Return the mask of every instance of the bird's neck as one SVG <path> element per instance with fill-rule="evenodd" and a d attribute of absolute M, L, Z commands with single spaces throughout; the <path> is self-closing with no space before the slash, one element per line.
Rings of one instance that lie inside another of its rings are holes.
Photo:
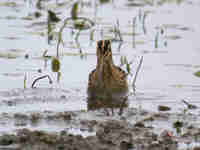
<path fill-rule="evenodd" d="M 105 61 L 104 62 L 102 58 L 100 61 L 100 59 L 98 60 L 97 65 L 97 72 L 98 80 L 102 86 L 103 86 L 105 79 L 106 78 L 110 78 L 112 75 L 112 67 L 114 66 L 112 58 L 108 59 L 110 60 Z"/>

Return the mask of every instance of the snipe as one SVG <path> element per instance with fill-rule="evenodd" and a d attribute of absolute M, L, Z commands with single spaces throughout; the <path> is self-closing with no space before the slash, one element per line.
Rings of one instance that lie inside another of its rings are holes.
<path fill-rule="evenodd" d="M 101 40 L 97 42 L 97 50 L 96 48 L 97 62 L 96 69 L 93 70 L 89 75 L 88 88 L 87 92 L 88 96 L 88 101 L 98 101 L 100 102 L 105 101 L 102 103 L 119 103 L 122 99 L 122 98 L 126 96 L 128 92 L 127 75 L 120 67 L 116 66 L 113 62 L 111 47 L 111 41 L 109 40 Z"/>

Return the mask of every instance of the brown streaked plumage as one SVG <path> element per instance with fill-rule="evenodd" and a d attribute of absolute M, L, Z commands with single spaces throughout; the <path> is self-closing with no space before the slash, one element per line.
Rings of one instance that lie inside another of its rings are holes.
<path fill-rule="evenodd" d="M 88 100 L 96 100 L 107 99 L 117 100 L 121 99 L 127 95 L 128 91 L 128 85 L 126 76 L 127 76 L 125 72 L 119 67 L 114 65 L 112 57 L 111 45 L 111 41 L 109 40 L 101 40 L 97 42 L 97 49 L 96 53 L 97 57 L 97 62 L 96 69 L 95 69 L 89 74 L 88 89 L 87 91 L 88 95 Z"/>

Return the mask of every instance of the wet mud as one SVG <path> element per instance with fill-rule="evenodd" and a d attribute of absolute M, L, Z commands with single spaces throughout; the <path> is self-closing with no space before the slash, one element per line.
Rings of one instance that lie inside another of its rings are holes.
<path fill-rule="evenodd" d="M 146 150 L 155 149 L 155 148 L 159 150 L 166 149 L 177 149 L 177 141 L 167 134 L 165 135 L 158 135 L 152 132 L 152 130 L 143 126 L 130 124 L 124 121 L 116 121 L 110 120 L 103 122 L 98 122 L 94 121 L 85 123 L 86 126 L 91 126 L 91 128 L 96 128 L 96 136 L 89 136 L 84 138 L 83 136 L 70 134 L 63 130 L 57 133 L 50 133 L 43 131 L 32 131 L 26 128 L 17 131 L 16 135 L 12 134 L 7 134 L 0 137 L 0 144 L 5 148 L 9 146 L 11 150 L 12 149 L 18 149 L 25 150 L 30 149 L 35 150 L 42 149 L 47 150 L 47 149 L 51 150 L 60 149 L 77 149 L 89 150 L 87 149 L 98 150 L 102 149 L 107 150 L 126 150 L 134 148 Z"/>
<path fill-rule="evenodd" d="M 187 148 L 192 150 L 197 149 L 200 138 L 200 129 L 198 125 L 199 115 L 194 113 L 189 108 L 187 112 L 173 113 L 169 108 L 162 106 L 158 106 L 158 112 L 153 112 L 145 110 L 141 108 L 135 108 L 125 107 L 121 115 L 118 114 L 120 108 L 112 108 L 113 110 L 107 108 L 99 108 L 95 110 L 88 110 L 66 111 L 56 112 L 53 110 L 49 110 L 30 112 L 22 112 L 10 113 L 2 112 L 0 115 L 0 126 L 1 130 L 0 141 L 0 150 L 36 150 L 40 149 L 47 150 L 70 150 L 68 149 L 85 150 L 128 150 L 132 149 L 141 150 L 166 150 L 170 149 L 177 150 L 183 150 Z M 19 104 L 17 102 L 16 105 L 10 107 L 15 107 L 19 105 L 26 105 L 25 100 Z M 199 111 L 199 108 L 195 106 L 195 110 Z M 113 113 L 108 114 L 107 111 L 113 111 Z M 40 105 L 40 99 L 36 102 Z M 49 104 L 52 102 L 47 100 Z"/>
<path fill-rule="evenodd" d="M 191 124 L 185 124 L 180 128 L 185 130 L 179 134 L 170 130 L 163 128 L 160 133 L 156 132 L 158 127 L 149 126 L 145 123 L 150 120 L 143 120 L 133 123 L 127 121 L 124 117 L 116 118 L 118 117 L 109 118 L 102 120 L 92 120 L 81 119 L 81 113 L 83 116 L 83 112 L 66 112 L 64 113 L 59 113 L 48 115 L 45 117 L 40 114 L 32 114 L 31 116 L 16 114 L 12 118 L 19 121 L 22 120 L 31 121 L 35 122 L 37 120 L 44 121 L 48 122 L 54 120 L 55 122 L 59 122 L 64 121 L 66 127 L 70 125 L 74 127 L 79 127 L 83 134 L 77 134 L 69 133 L 67 129 L 64 129 L 60 131 L 52 132 L 45 131 L 41 130 L 34 130 L 26 128 L 17 129 L 15 133 L 5 134 L 0 136 L 0 149 L 3 150 L 7 149 L 18 150 L 36 150 L 40 149 L 47 150 L 66 150 L 72 149 L 83 150 L 89 150 L 87 149 L 96 150 L 126 150 L 130 149 L 145 150 L 162 150 L 171 149 L 176 150 L 180 149 L 181 143 L 187 143 L 188 145 L 194 142 L 198 142 L 200 138 L 200 128 L 196 127 Z M 156 121 L 161 120 L 168 122 L 172 118 L 174 114 L 168 114 L 162 115 L 158 113 L 152 115 L 151 121 L 158 122 Z M 84 132 L 86 131 L 95 133 L 96 134 L 84 136 Z M 84 112 L 84 115 L 87 115 L 93 112 Z M 147 111 L 144 116 L 149 115 Z M 185 116 L 187 120 L 190 116 Z M 197 149 L 199 147 L 193 147 L 193 149 Z M 11 119 L 11 115 L 10 118 L 7 114 L 7 118 Z"/>

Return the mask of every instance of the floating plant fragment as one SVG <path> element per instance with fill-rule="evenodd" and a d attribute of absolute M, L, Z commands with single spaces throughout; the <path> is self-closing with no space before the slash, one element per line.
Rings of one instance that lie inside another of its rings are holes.
<path fill-rule="evenodd" d="M 167 106 L 161 105 L 159 105 L 158 108 L 159 111 L 167 111 L 171 110 L 171 108 Z"/>
<path fill-rule="evenodd" d="M 200 71 L 198 71 L 193 74 L 197 77 L 200 77 Z"/>
<path fill-rule="evenodd" d="M 51 68 L 53 72 L 58 72 L 60 69 L 60 62 L 58 58 L 54 57 L 52 60 L 51 64 Z"/>
<path fill-rule="evenodd" d="M 15 53 L 9 53 L 11 52 L 7 53 L 0 53 L 0 58 L 14 59 L 17 59 L 15 58 L 19 57 L 19 55 Z"/>
<path fill-rule="evenodd" d="M 60 18 L 57 17 L 55 12 L 54 12 L 50 10 L 48 10 L 48 22 L 51 22 L 49 23 L 54 22 L 56 23 L 60 21 Z"/>
<path fill-rule="evenodd" d="M 17 7 L 17 4 L 14 2 L 0 2 L 0 6 L 14 7 Z"/>
<path fill-rule="evenodd" d="M 71 10 L 71 17 L 73 20 L 77 19 L 78 13 L 78 2 L 74 3 L 74 4 Z"/>
<path fill-rule="evenodd" d="M 188 109 L 197 109 L 197 106 L 189 103 L 187 101 L 183 100 L 181 101 L 185 104 L 186 104 Z"/>
<path fill-rule="evenodd" d="M 98 1 L 102 4 L 110 2 L 110 0 L 100 0 Z"/>
<path fill-rule="evenodd" d="M 165 36 L 166 39 L 172 40 L 176 40 L 181 39 L 181 36 L 175 35 L 168 35 L 170 36 Z"/>

